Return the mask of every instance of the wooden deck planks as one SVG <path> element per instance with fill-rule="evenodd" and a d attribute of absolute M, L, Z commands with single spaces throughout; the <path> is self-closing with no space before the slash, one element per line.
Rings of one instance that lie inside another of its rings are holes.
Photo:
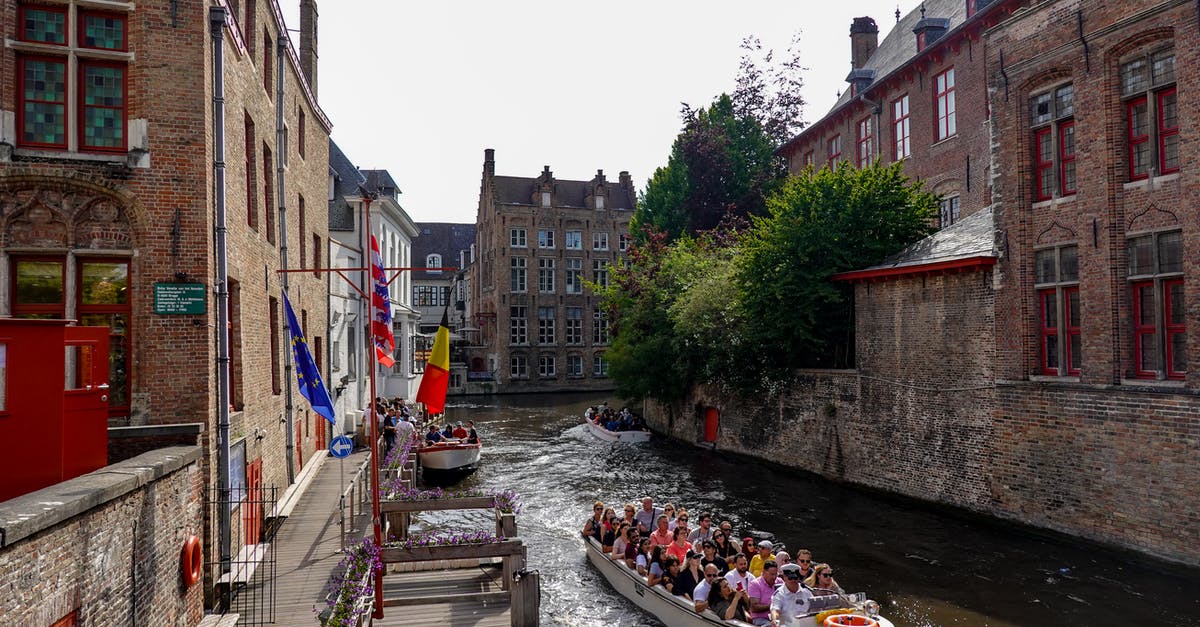
<path fill-rule="evenodd" d="M 488 604 L 481 602 L 453 602 L 400 607 L 385 608 L 385 618 L 374 620 L 372 624 L 377 627 L 424 627 L 428 626 L 479 627 L 511 627 L 511 616 L 507 602 L 499 604 Z"/>

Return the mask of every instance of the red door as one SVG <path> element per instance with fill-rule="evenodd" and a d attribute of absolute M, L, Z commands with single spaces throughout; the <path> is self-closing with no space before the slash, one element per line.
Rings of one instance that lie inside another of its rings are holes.
<path fill-rule="evenodd" d="M 717 442 L 719 421 L 719 414 L 717 409 L 709 406 L 705 411 L 704 442 Z"/>
<path fill-rule="evenodd" d="M 247 465 L 246 472 L 247 487 L 246 500 L 243 504 L 243 544 L 257 544 L 261 535 L 262 511 L 263 502 L 261 486 L 262 478 L 262 459 L 260 458 Z"/>
<path fill-rule="evenodd" d="M 69 326 L 64 329 L 65 357 L 63 415 L 63 479 L 69 479 L 104 467 L 107 463 L 109 344 L 110 329 L 103 327 L 83 327 Z"/>

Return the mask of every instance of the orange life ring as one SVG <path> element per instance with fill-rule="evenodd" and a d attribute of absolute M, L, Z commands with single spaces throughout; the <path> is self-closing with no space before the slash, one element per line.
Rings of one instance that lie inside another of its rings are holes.
<path fill-rule="evenodd" d="M 824 622 L 823 627 L 878 627 L 878 621 L 868 617 L 850 614 L 840 614 L 827 617 Z"/>
<path fill-rule="evenodd" d="M 181 559 L 182 564 L 181 569 L 182 577 L 185 588 L 189 588 L 200 580 L 202 576 L 203 554 L 201 543 L 197 536 L 191 535 L 185 541 L 183 545 Z"/>

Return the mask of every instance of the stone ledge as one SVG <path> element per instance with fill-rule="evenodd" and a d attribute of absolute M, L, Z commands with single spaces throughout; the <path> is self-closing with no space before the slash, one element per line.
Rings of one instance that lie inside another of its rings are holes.
<path fill-rule="evenodd" d="M 119 439 L 166 436 L 191 435 L 200 436 L 204 427 L 203 423 L 182 423 L 180 424 L 145 425 L 112 427 L 108 428 L 109 439 Z"/>
<path fill-rule="evenodd" d="M 199 460 L 203 451 L 197 446 L 178 446 L 158 449 L 75 478 L 0 503 L 0 547 L 6 546 L 65 521 L 70 518 L 125 495 Z"/>

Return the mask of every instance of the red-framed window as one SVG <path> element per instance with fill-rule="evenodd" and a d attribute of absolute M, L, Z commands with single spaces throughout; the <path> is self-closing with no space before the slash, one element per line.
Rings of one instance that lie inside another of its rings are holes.
<path fill-rule="evenodd" d="M 1071 195 L 1077 193 L 1075 133 L 1075 124 L 1073 120 L 1058 123 L 1058 136 L 1059 180 L 1061 191 L 1064 196 Z"/>
<path fill-rule="evenodd" d="M 814 154 L 814 150 L 810 150 L 805 152 L 803 158 L 803 167 L 810 167 L 815 165 Z"/>
<path fill-rule="evenodd" d="M 246 181 L 246 205 L 247 223 L 250 228 L 257 231 L 258 227 L 257 182 L 257 177 L 255 124 L 247 110 L 244 114 L 244 142 L 245 152 L 244 161 Z"/>
<path fill-rule="evenodd" d="M 279 304 L 277 298 L 269 297 L 269 303 L 270 367 L 272 394 L 277 396 L 282 392 L 280 368 L 280 355 L 281 337 Z"/>
<path fill-rule="evenodd" d="M 1181 231 L 1163 231 L 1130 238 L 1128 248 L 1133 320 L 1133 372 L 1136 377 L 1151 379 L 1183 379 L 1187 373 L 1186 306 L 1183 276 L 1183 242 Z"/>
<path fill-rule="evenodd" d="M 17 112 L 17 123 L 19 130 L 19 145 L 29 147 L 67 149 L 67 65 L 66 58 L 22 55 L 18 59 L 18 93 L 21 99 Z"/>
<path fill-rule="evenodd" d="M 273 246 L 276 242 L 275 213 L 277 209 L 274 200 L 274 163 L 271 150 L 265 141 L 262 148 L 263 160 L 263 186 L 265 205 L 264 223 L 267 241 Z"/>
<path fill-rule="evenodd" d="M 131 300 L 129 260 L 103 257 L 82 257 L 77 260 L 76 278 L 77 310 L 74 316 L 82 326 L 109 327 L 109 416 L 128 416 L 132 381 L 129 360 L 132 348 L 131 339 L 133 304 Z"/>
<path fill-rule="evenodd" d="M 1030 124 L 1033 129 L 1033 174 L 1034 198 L 1038 201 L 1048 200 L 1057 196 L 1067 196 L 1076 193 L 1074 97 L 1073 84 L 1066 83 L 1032 95 L 1029 100 L 1030 112 Z"/>
<path fill-rule="evenodd" d="M 128 142 L 125 132 L 127 125 L 126 114 L 127 92 L 126 65 L 118 63 L 79 60 L 80 81 L 78 112 L 79 143 L 81 150 L 92 152 L 125 152 Z"/>
<path fill-rule="evenodd" d="M 1187 372 L 1186 327 L 1184 301 L 1184 287 L 1183 278 L 1163 282 L 1164 297 L 1165 362 L 1168 379 L 1183 379 Z"/>
<path fill-rule="evenodd" d="M 1142 180 L 1154 175 L 1168 174 L 1179 171 L 1179 126 L 1174 49 L 1170 47 L 1147 53 L 1141 53 L 1123 60 L 1120 65 L 1120 87 L 1124 105 L 1127 167 L 1129 180 Z"/>
<path fill-rule="evenodd" d="M 917 48 L 918 52 L 922 51 L 926 48 L 927 42 L 926 32 L 922 31 L 916 35 L 917 41 Z"/>
<path fill-rule="evenodd" d="M 298 237 L 297 242 L 299 243 L 300 255 L 300 263 L 299 268 L 303 269 L 307 267 L 307 248 L 304 244 L 305 236 L 305 221 L 306 205 L 303 195 L 298 195 L 297 213 L 298 221 Z"/>
<path fill-rule="evenodd" d="M 1053 135 L 1051 127 L 1035 130 L 1035 138 L 1034 142 L 1035 150 L 1035 195 L 1038 200 L 1046 200 L 1052 197 L 1054 185 Z"/>
<path fill-rule="evenodd" d="M 894 158 L 898 161 L 908 157 L 911 153 L 910 119 L 909 99 L 907 93 L 892 102 L 893 135 L 894 139 Z"/>
<path fill-rule="evenodd" d="M 120 14 L 81 9 L 79 11 L 78 45 L 83 48 L 114 51 L 128 51 L 127 21 L 125 16 Z"/>
<path fill-rule="evenodd" d="M 837 163 L 840 159 L 841 155 L 841 139 L 840 134 L 834 136 L 827 141 L 827 151 L 828 157 L 827 162 L 830 168 L 836 168 Z"/>
<path fill-rule="evenodd" d="M 1081 316 L 1077 245 L 1071 244 L 1035 250 L 1035 286 L 1038 302 L 1039 357 L 1041 374 L 1052 376 L 1077 376 L 1081 373 L 1082 353 Z"/>
<path fill-rule="evenodd" d="M 66 270 L 64 258 L 49 256 L 21 256 L 12 258 L 10 265 L 10 297 L 12 316 L 16 318 L 65 318 Z"/>
<path fill-rule="evenodd" d="M 1135 372 L 1139 378 L 1156 378 L 1159 364 L 1157 335 L 1158 331 L 1155 286 L 1154 281 L 1145 281 L 1132 284 L 1133 298 Z"/>
<path fill-rule="evenodd" d="M 956 134 L 956 109 L 954 68 L 949 68 L 934 76 L 936 121 L 935 136 L 938 141 L 945 139 Z"/>
<path fill-rule="evenodd" d="M 859 121 L 857 125 L 857 160 L 859 168 L 864 168 L 871 164 L 872 156 L 872 145 L 873 135 L 871 118 L 869 116 Z"/>

